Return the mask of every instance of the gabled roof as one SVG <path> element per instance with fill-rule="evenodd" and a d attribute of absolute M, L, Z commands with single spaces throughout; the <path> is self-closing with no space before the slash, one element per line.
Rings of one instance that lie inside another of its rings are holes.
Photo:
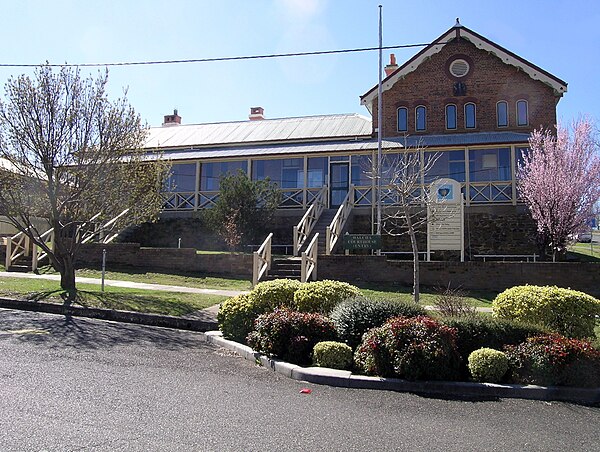
<path fill-rule="evenodd" d="M 528 74 L 532 79 L 541 81 L 554 89 L 555 95 L 560 96 L 567 91 L 567 83 L 546 71 L 462 25 L 458 23 L 405 63 L 381 82 L 383 91 L 389 90 L 399 79 L 416 70 L 418 66 L 433 55 L 441 51 L 444 46 L 458 37 L 462 38 L 470 42 L 478 48 L 494 54 L 505 63 L 516 67 Z M 372 102 L 377 96 L 377 85 L 361 97 L 361 103 L 369 108 Z"/>
<path fill-rule="evenodd" d="M 263 143 L 285 142 L 289 143 L 322 140 L 333 140 L 358 138 L 363 139 L 371 137 L 372 130 L 371 119 L 358 114 L 336 114 L 315 116 L 230 122 L 198 124 L 190 125 L 174 125 L 150 128 L 144 148 L 149 149 L 161 148 L 166 149 L 230 146 Z"/>

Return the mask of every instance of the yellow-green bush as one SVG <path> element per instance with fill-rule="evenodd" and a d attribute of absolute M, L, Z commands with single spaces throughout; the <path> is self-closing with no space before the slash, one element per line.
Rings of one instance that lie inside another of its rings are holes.
<path fill-rule="evenodd" d="M 360 295 L 360 290 L 356 287 L 347 283 L 343 282 L 328 280 L 323 280 L 309 283 L 304 285 L 294 293 L 294 308 L 301 312 L 313 312 L 325 314 L 329 314 L 336 305 L 349 298 Z"/>
<path fill-rule="evenodd" d="M 217 317 L 220 329 L 226 338 L 240 342 L 245 342 L 248 335 L 253 329 L 255 319 L 260 315 L 282 306 L 289 307 L 293 304 L 294 292 L 303 285 L 300 281 L 285 279 L 261 282 L 247 295 L 240 295 L 229 299 L 222 303 Z"/>
<path fill-rule="evenodd" d="M 491 348 L 482 348 L 472 352 L 468 358 L 468 367 L 472 377 L 476 381 L 494 383 L 500 382 L 507 372 L 509 367 L 509 361 L 505 353 Z"/>
<path fill-rule="evenodd" d="M 597 317 L 600 313 L 600 301 L 594 297 L 578 291 L 551 286 L 517 286 L 506 290 L 498 295 L 493 302 L 493 313 L 496 317 L 537 324 L 569 337 L 580 338 L 593 336 Z"/>
<path fill-rule="evenodd" d="M 351 368 L 353 359 L 353 351 L 351 347 L 344 343 L 333 341 L 324 341 L 316 344 L 313 349 L 313 362 L 316 366 L 325 367 L 336 369 L 347 370 Z"/>

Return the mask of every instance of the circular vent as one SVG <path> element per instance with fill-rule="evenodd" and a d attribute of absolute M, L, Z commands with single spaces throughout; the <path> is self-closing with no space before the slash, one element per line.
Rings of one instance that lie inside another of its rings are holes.
<path fill-rule="evenodd" d="M 465 76 L 468 74 L 470 67 L 466 60 L 460 59 L 455 59 L 450 65 L 449 69 L 451 74 L 456 77 L 460 78 Z"/>

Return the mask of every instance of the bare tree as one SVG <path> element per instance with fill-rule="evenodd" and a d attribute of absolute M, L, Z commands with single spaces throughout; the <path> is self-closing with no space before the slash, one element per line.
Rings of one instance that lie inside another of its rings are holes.
<path fill-rule="evenodd" d="M 105 88 L 108 80 L 108 72 L 99 73 L 97 77 L 82 78 L 78 70 L 64 68 L 54 73 L 50 66 L 42 66 L 35 71 L 33 78 L 23 75 L 7 80 L 4 99 L 0 101 L 0 159 L 4 159 L 6 170 L 0 172 L 0 214 L 46 252 L 52 265 L 61 275 L 61 285 L 70 300 L 76 295 L 74 264 L 83 239 L 92 230 L 105 235 L 127 226 L 156 218 L 162 204 L 160 190 L 167 169 L 162 159 L 148 159 L 140 149 L 145 139 L 145 130 L 138 115 L 124 97 L 113 102 L 108 99 Z M 40 237 L 50 227 L 54 233 L 54 244 L 49 244 Z M 44 219 L 44 228 L 40 227 L 39 219 Z M 118 220 L 108 223 L 120 214 Z"/>
<path fill-rule="evenodd" d="M 405 234 L 409 236 L 413 255 L 413 299 L 418 304 L 420 295 L 419 256 L 417 233 L 433 218 L 427 216 L 427 207 L 432 199 L 423 184 L 425 179 L 440 155 L 434 154 L 422 161 L 422 147 L 418 146 L 398 154 L 389 154 L 385 156 L 381 172 L 383 180 L 382 186 L 388 185 L 386 196 L 390 198 L 389 203 L 385 203 L 382 230 L 389 235 L 398 236 Z"/>

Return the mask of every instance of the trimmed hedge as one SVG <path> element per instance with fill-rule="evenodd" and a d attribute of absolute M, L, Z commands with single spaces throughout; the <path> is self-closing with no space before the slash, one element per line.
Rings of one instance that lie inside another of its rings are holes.
<path fill-rule="evenodd" d="M 600 387 L 600 351 L 596 350 L 589 341 L 568 338 L 555 334 L 530 338 L 524 343 L 514 346 L 505 346 L 505 351 L 509 360 L 513 382 L 524 384 L 534 384 L 546 386 L 560 385 L 582 387 Z"/>
<path fill-rule="evenodd" d="M 270 356 L 276 357 L 291 363 L 302 365 L 307 365 L 311 363 L 311 355 L 314 347 L 318 342 L 335 340 L 336 336 L 333 322 L 324 316 L 316 313 L 302 313 L 279 307 L 272 312 L 260 315 L 255 321 L 254 330 L 247 336 L 248 344 L 255 350 Z"/>
<path fill-rule="evenodd" d="M 331 313 L 330 317 L 334 322 L 339 339 L 347 344 L 354 349 L 359 345 L 364 334 L 372 328 L 382 326 L 388 319 L 399 316 L 412 317 L 426 315 L 425 309 L 414 303 L 410 302 L 403 302 L 387 300 L 372 300 L 362 297 L 356 297 L 338 304 Z"/>
<path fill-rule="evenodd" d="M 302 285 L 299 281 L 286 279 L 261 282 L 249 294 L 239 295 L 229 299 L 221 304 L 217 318 L 219 325 L 224 337 L 235 341 L 244 343 L 248 335 L 253 329 L 255 319 L 260 315 L 281 306 L 292 306 L 294 294 Z"/>
<path fill-rule="evenodd" d="M 328 314 L 333 310 L 336 305 L 349 298 L 360 295 L 360 290 L 354 286 L 344 282 L 328 280 L 312 282 L 305 284 L 296 291 L 294 295 L 294 305 L 295 309 L 301 312 L 315 312 L 324 314 Z"/>
<path fill-rule="evenodd" d="M 395 377 L 411 380 L 453 380 L 458 378 L 460 358 L 456 348 L 455 339 L 456 331 L 426 316 L 413 317 L 398 317 L 388 320 L 383 326 L 372 329 L 364 335 L 363 341 L 356 351 L 354 358 L 355 367 L 367 374 L 388 377 Z"/>
<path fill-rule="evenodd" d="M 444 318 L 439 320 L 444 324 L 457 330 L 457 348 L 464 361 L 472 352 L 481 348 L 490 348 L 498 350 L 502 349 L 504 345 L 514 345 L 522 343 L 529 337 L 540 335 L 548 332 L 541 327 L 511 320 L 497 319 L 481 315 L 477 315 L 472 317 L 450 318 Z"/>
<path fill-rule="evenodd" d="M 499 294 L 493 302 L 493 311 L 495 317 L 522 321 L 541 325 L 565 336 L 574 338 L 593 337 L 594 329 L 596 322 L 596 316 L 600 315 L 600 300 L 581 292 L 573 290 L 560 288 L 555 286 L 533 286 L 527 285 L 513 287 Z"/>
<path fill-rule="evenodd" d="M 472 352 L 468 358 L 468 367 L 472 377 L 476 381 L 482 382 L 497 383 L 501 382 L 508 370 L 509 366 L 509 361 L 505 353 L 491 348 L 482 348 Z"/>
<path fill-rule="evenodd" d="M 351 347 L 344 343 L 333 341 L 326 341 L 315 344 L 313 351 L 313 364 L 317 366 L 343 370 L 347 370 L 351 368 L 353 360 L 353 352 Z"/>

